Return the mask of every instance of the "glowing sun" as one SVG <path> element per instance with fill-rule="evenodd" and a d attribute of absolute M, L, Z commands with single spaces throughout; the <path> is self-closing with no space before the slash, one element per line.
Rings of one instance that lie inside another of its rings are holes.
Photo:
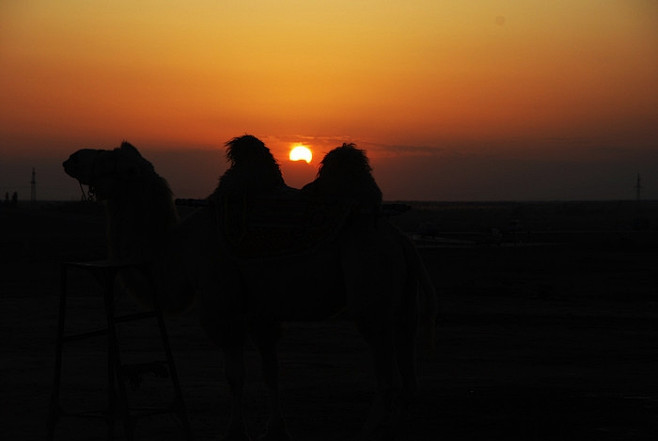
<path fill-rule="evenodd" d="M 303 160 L 307 163 L 310 163 L 312 159 L 312 151 L 307 147 L 303 145 L 298 145 L 291 149 L 289 155 L 290 161 L 298 161 Z"/>

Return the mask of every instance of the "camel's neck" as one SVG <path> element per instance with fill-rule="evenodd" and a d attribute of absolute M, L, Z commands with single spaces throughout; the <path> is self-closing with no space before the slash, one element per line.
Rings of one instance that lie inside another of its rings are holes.
<path fill-rule="evenodd" d="M 122 259 L 151 260 L 157 257 L 167 245 L 171 230 L 180 222 L 173 202 L 163 207 L 154 206 L 149 202 L 135 200 L 129 197 L 106 200 L 108 254 L 111 259 Z"/>
<path fill-rule="evenodd" d="M 108 250 L 110 259 L 135 261 L 149 263 L 148 267 L 159 297 L 161 306 L 167 311 L 180 311 L 186 309 L 193 301 L 194 290 L 190 288 L 189 274 L 183 263 L 189 258 L 177 232 L 180 224 L 173 202 L 163 207 L 152 207 L 148 202 L 134 201 L 127 198 L 107 201 Z M 151 304 L 154 293 L 144 274 L 137 271 L 124 271 L 121 275 L 121 281 L 128 292 L 144 304 Z"/>

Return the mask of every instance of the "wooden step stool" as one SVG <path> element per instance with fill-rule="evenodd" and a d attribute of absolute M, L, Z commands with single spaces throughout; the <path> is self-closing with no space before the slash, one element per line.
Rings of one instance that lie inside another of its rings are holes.
<path fill-rule="evenodd" d="M 54 439 L 56 425 L 61 417 L 88 417 L 105 419 L 108 425 L 108 440 L 114 439 L 114 428 L 117 420 L 122 420 L 126 439 L 133 440 L 136 420 L 143 417 L 171 413 L 179 419 L 186 439 L 191 440 L 191 431 L 181 392 L 179 381 L 160 305 L 155 295 L 153 311 L 115 316 L 115 299 L 114 284 L 117 273 L 122 269 L 131 268 L 138 269 L 148 276 L 149 272 L 148 265 L 143 263 L 107 261 L 67 262 L 61 265 L 61 279 L 53 388 L 51 397 L 48 427 L 48 435 L 50 440 Z M 104 410 L 88 411 L 65 411 L 60 404 L 60 397 L 63 343 L 82 340 L 103 335 L 107 336 L 107 372 L 108 408 Z M 79 269 L 89 271 L 101 285 L 105 309 L 106 327 L 99 329 L 65 336 L 65 328 L 67 297 L 67 278 L 71 269 Z M 122 363 L 118 344 L 116 324 L 135 321 L 146 319 L 156 319 L 166 358 L 160 362 L 129 364 Z M 153 373 L 157 376 L 171 378 L 174 390 L 174 400 L 170 405 L 159 408 L 130 408 L 126 384 L 135 384 L 143 373 Z M 152 279 L 148 277 L 152 286 Z"/>

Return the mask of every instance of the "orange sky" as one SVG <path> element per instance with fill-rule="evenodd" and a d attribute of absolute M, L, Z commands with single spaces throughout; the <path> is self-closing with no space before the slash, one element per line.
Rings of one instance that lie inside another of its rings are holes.
<path fill-rule="evenodd" d="M 51 197 L 69 197 L 70 185 L 59 169 L 60 159 L 79 147 L 112 148 L 124 139 L 162 159 L 161 171 L 181 197 L 200 197 L 211 191 L 224 164 L 220 154 L 216 171 L 208 169 L 200 176 L 193 158 L 215 153 L 224 141 L 247 132 L 262 138 L 280 160 L 290 182 L 296 186 L 313 177 L 317 165 L 287 164 L 287 151 L 293 143 L 305 142 L 315 150 L 315 162 L 331 148 L 350 140 L 367 149 L 386 198 L 406 199 L 481 198 L 615 198 L 640 171 L 658 199 L 658 4 L 652 0 L 490 1 L 471 2 L 336 0 L 329 2 L 269 0 L 251 1 L 40 1 L 4 0 L 0 6 L 0 185 L 1 189 L 23 185 L 17 164 L 37 163 L 57 191 Z M 573 182 L 535 185 L 527 182 L 530 171 L 554 176 L 563 167 L 573 172 Z M 602 179 L 596 191 L 584 192 L 577 179 L 579 167 L 593 179 Z M 606 178 L 620 162 L 618 185 Z M 175 156 L 188 151 L 189 170 Z M 53 172 L 44 158 L 53 158 Z M 441 180 L 446 173 L 454 175 L 453 180 Z"/>

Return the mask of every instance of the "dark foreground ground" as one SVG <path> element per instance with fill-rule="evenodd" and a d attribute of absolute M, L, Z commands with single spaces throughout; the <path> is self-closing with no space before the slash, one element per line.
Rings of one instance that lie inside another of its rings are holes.
<path fill-rule="evenodd" d="M 408 428 L 409 440 L 655 440 L 658 433 L 658 220 L 656 204 L 647 203 L 640 213 L 632 205 L 620 203 L 556 203 L 548 204 L 426 204 L 395 220 L 427 245 L 442 245 L 421 251 L 441 296 L 442 320 L 438 329 L 438 350 L 420 363 L 420 388 Z M 103 255 L 103 219 L 99 207 L 59 204 L 36 208 L 0 209 L 0 340 L 3 346 L 0 367 L 0 432 L 3 440 L 44 440 L 52 379 L 60 261 L 93 259 Z M 296 440 L 353 440 L 366 414 L 373 384 L 366 349 L 350 322 L 336 318 L 325 322 L 288 324 L 281 348 L 281 384 L 290 432 Z M 227 421 L 229 404 L 221 357 L 198 328 L 194 313 L 167 321 L 193 431 L 198 440 L 218 439 Z M 105 395 L 105 353 L 102 339 L 70 346 L 65 353 L 63 402 L 78 408 L 103 407 Z M 92 279 L 81 273 L 72 276 L 71 326 L 89 327 L 101 320 L 101 306 Z M 245 401 L 248 420 L 255 435 L 261 429 L 267 408 L 257 355 L 250 350 Z M 149 328 L 141 325 L 123 328 L 119 338 L 130 342 L 129 352 L 146 360 L 162 358 Z M 79 440 L 105 439 L 106 428 L 102 421 L 66 419 L 59 424 L 56 439 Z M 140 422 L 136 440 L 182 440 L 177 422 L 172 417 L 154 417 Z M 139 390 L 131 394 L 135 402 L 150 404 L 171 398 L 170 388 L 165 380 L 147 377 Z"/>

